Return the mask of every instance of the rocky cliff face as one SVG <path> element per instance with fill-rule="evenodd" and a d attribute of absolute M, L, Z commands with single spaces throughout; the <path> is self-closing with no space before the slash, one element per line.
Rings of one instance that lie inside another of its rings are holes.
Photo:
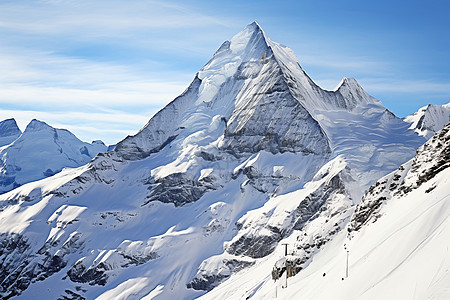
<path fill-rule="evenodd" d="M 233 239 L 224 245 L 225 250 L 223 254 L 211 257 L 202 262 L 197 273 L 187 286 L 199 290 L 210 290 L 232 274 L 243 268 L 258 263 L 258 259 L 268 256 L 279 246 L 280 241 L 293 236 L 298 237 L 293 250 L 289 251 L 295 267 L 300 270 L 319 248 L 332 239 L 334 235 L 345 226 L 345 221 L 348 217 L 348 211 L 353 203 L 353 199 L 359 197 L 356 182 L 352 177 L 346 163 L 340 156 L 323 166 L 310 182 L 306 184 L 304 188 L 293 192 L 271 198 L 260 208 L 248 212 L 236 222 L 238 230 Z M 279 278 L 285 269 L 279 268 L 278 273 Z"/>
<path fill-rule="evenodd" d="M 302 256 L 300 267 L 327 241 L 322 236 L 331 237 L 349 217 L 349 208 L 365 187 L 413 156 L 415 149 L 425 140 L 409 130 L 407 124 L 385 109 L 380 102 L 367 94 L 354 79 L 345 79 L 335 91 L 323 91 L 304 72 L 290 49 L 270 40 L 257 23 L 253 23 L 221 46 L 208 63 L 199 71 L 186 91 L 160 111 L 136 134 L 118 143 L 115 150 L 97 155 L 90 163 L 75 169 L 66 169 L 50 178 L 28 184 L 0 196 L 0 232 L 14 235 L 17 240 L 27 241 L 23 246 L 14 246 L 6 253 L 2 271 L 12 280 L 2 286 L 2 298 L 19 294 L 28 299 L 40 291 L 42 297 L 51 298 L 73 295 L 89 298 L 110 299 L 130 296 L 141 297 L 157 295 L 164 299 L 189 299 L 201 295 L 234 273 L 251 266 L 274 251 L 279 242 L 297 234 L 301 249 L 311 249 L 310 254 Z M 44 129 L 44 135 L 55 140 L 56 149 L 65 149 L 55 139 L 67 133 Z M 36 124 L 27 129 L 30 133 L 36 131 L 43 124 Z M 33 270 L 21 272 L 20 280 L 13 276 L 15 270 Z M 26 248 L 20 255 L 13 249 Z M 87 146 L 79 153 L 91 152 Z"/>

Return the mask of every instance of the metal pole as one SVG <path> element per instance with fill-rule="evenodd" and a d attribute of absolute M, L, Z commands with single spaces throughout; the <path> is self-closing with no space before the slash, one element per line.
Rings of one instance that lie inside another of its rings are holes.
<path fill-rule="evenodd" d="M 287 276 L 288 278 L 287 271 L 287 261 L 286 259 L 285 266 L 285 275 L 286 275 L 285 279 L 286 277 L 285 282 L 285 288 L 287 288 Z M 288 244 L 289 243 L 283 243 L 282 245 L 286 246 L 285 247 L 285 256 L 289 255 L 288 254 L 287 248 Z"/>
<path fill-rule="evenodd" d="M 285 274 L 286 272 L 285 283 L 285 288 L 287 288 L 288 287 L 287 282 L 288 274 L 287 273 L 287 269 L 286 267 L 286 271 Z"/>
<path fill-rule="evenodd" d="M 346 278 L 348 278 L 348 264 L 349 256 L 349 252 L 350 251 L 346 250 Z"/>

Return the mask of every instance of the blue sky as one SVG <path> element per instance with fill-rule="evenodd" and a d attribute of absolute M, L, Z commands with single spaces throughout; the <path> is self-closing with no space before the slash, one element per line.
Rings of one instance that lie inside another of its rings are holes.
<path fill-rule="evenodd" d="M 323 88 L 333 89 L 343 77 L 355 77 L 370 94 L 382 101 L 387 108 L 402 118 L 429 103 L 441 104 L 450 102 L 450 2 L 442 0 L 414 1 L 334 1 L 163 1 L 107 1 L 44 0 L 40 1 L 0 1 L 0 119 L 15 117 L 22 130 L 32 118 L 41 119 L 56 127 L 67 128 L 84 140 L 103 139 L 109 145 L 140 129 L 152 115 L 184 90 L 197 72 L 210 58 L 223 41 L 230 38 L 255 19 L 272 39 L 293 49 L 306 72 Z"/>

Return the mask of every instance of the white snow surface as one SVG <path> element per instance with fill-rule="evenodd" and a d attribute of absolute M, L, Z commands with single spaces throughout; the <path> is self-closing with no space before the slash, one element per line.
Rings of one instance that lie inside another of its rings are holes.
<path fill-rule="evenodd" d="M 52 177 L 29 183 L 0 196 L 0 242 L 19 244 L 26 250 L 3 252 L 4 261 L 12 263 L 0 265 L 1 272 L 19 271 L 43 280 L 31 280 L 24 291 L 14 274 L 5 278 L 2 298 L 17 290 L 21 299 L 42 298 L 54 299 L 74 293 L 89 299 L 191 299 L 202 296 L 234 299 L 244 295 L 267 298 L 271 290 L 270 273 L 281 252 L 281 243 L 297 244 L 302 249 L 293 254 L 305 259 L 301 265 L 309 271 L 326 247 L 340 247 L 345 238 L 344 229 L 364 191 L 373 183 L 413 157 L 417 148 L 426 141 L 403 121 L 384 108 L 380 102 L 366 93 L 354 78 L 345 78 L 335 91 L 324 91 L 304 73 L 291 49 L 270 40 L 255 22 L 220 47 L 211 60 L 199 71 L 186 91 L 157 113 L 138 133 L 119 142 L 113 151 L 99 154 L 87 164 L 78 168 L 66 168 Z M 48 137 L 55 133 L 68 139 L 68 132 L 43 130 L 33 133 Z M 45 155 L 58 162 L 60 156 L 52 147 Z M 19 142 L 23 136 L 10 145 L 15 149 L 25 149 L 26 141 Z M 206 290 L 224 281 L 209 294 Z"/>

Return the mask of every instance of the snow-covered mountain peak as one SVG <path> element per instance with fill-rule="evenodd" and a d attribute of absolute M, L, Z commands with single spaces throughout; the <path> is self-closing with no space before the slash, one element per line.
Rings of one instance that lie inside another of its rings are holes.
<path fill-rule="evenodd" d="M 253 47 L 256 45 L 251 43 L 257 42 L 261 37 L 265 40 L 265 35 L 261 27 L 255 22 L 253 22 L 245 27 L 242 31 L 237 34 L 231 39 L 230 48 L 234 53 L 238 53 L 243 50 L 248 46 Z M 266 42 L 266 47 L 268 46 Z"/>
<path fill-rule="evenodd" d="M 21 134 L 21 132 L 16 123 L 15 119 L 11 118 L 12 119 L 7 119 L 3 121 L 0 122 L 0 137 L 13 136 L 13 135 L 16 136 Z"/>
<path fill-rule="evenodd" d="M 16 122 L 15 119 L 11 118 L 0 122 L 0 147 L 10 144 L 12 142 L 20 136 L 22 132 L 21 131 L 18 127 Z"/>
<path fill-rule="evenodd" d="M 374 105 L 378 106 L 383 107 L 380 101 L 369 95 L 362 87 L 355 78 L 350 78 L 344 77 L 338 86 L 335 90 L 335 92 L 340 93 L 344 98 L 346 102 L 346 107 L 353 108 L 357 106 Z"/>
<path fill-rule="evenodd" d="M 352 77 L 348 78 L 349 77 L 344 77 L 341 81 L 337 86 L 334 91 L 345 90 L 343 89 L 352 90 L 363 90 L 362 86 L 359 83 L 356 79 Z"/>
<path fill-rule="evenodd" d="M 421 108 L 415 113 L 404 118 L 404 121 L 411 124 L 410 128 L 415 130 L 419 135 L 423 136 L 428 139 L 441 129 L 448 123 L 450 122 L 450 103 L 442 105 L 438 105 L 430 104 Z"/>
<path fill-rule="evenodd" d="M 30 122 L 26 127 L 26 128 L 24 132 L 25 133 L 40 131 L 47 130 L 54 130 L 54 128 L 46 123 L 42 121 L 35 119 L 34 119 L 30 121 Z"/>
<path fill-rule="evenodd" d="M 100 141 L 95 141 L 91 144 L 83 142 L 68 130 L 62 129 L 56 129 L 44 122 L 34 119 L 27 126 L 24 132 L 7 145 L 0 149 L 0 193 L 8 192 L 12 189 L 29 182 L 51 176 L 59 172 L 65 167 L 78 167 L 89 162 L 92 158 L 100 152 L 106 152 L 107 146 Z"/>
<path fill-rule="evenodd" d="M 144 158 L 151 154 L 159 151 L 168 144 L 185 147 L 188 140 L 198 144 L 199 138 L 203 140 L 202 144 L 217 141 L 220 149 L 230 149 L 232 144 L 239 143 L 241 151 L 253 153 L 263 149 L 271 152 L 296 151 L 307 153 L 328 153 L 329 149 L 326 139 L 317 122 L 290 89 L 287 76 L 283 71 L 283 67 L 298 66 L 298 61 L 292 61 L 293 53 L 287 48 L 270 40 L 256 23 L 252 23 L 232 38 L 230 42 L 225 42 L 206 65 L 198 73 L 186 91 L 154 116 L 136 136 L 128 137 L 117 145 L 115 152 L 126 159 L 134 160 Z M 292 127 L 303 127 L 308 137 L 293 135 L 296 130 Z M 196 138 L 185 138 L 194 133 Z M 173 140 L 178 138 L 183 143 L 177 143 Z M 276 58 L 273 48 L 280 54 Z M 317 101 L 324 101 L 317 96 Z M 305 94 L 302 99 L 309 98 Z M 211 133 L 211 127 L 216 129 Z M 297 120 L 307 121 L 302 123 Z"/>

